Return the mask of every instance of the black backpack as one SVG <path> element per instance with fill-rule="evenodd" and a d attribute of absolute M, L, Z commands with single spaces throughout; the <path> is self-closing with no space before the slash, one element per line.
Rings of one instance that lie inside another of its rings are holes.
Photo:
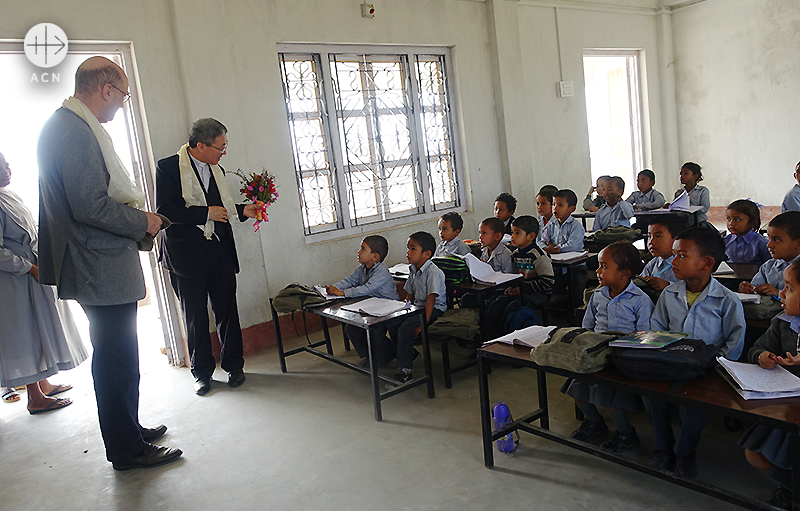
<path fill-rule="evenodd" d="M 657 349 L 627 348 L 613 348 L 612 359 L 614 365 L 623 376 L 631 379 L 647 381 L 672 381 L 692 379 L 701 375 L 712 366 L 719 348 L 696 339 L 682 339 L 663 348 Z"/>
<path fill-rule="evenodd" d="M 459 284 L 465 282 L 469 282 L 471 279 L 471 275 L 468 267 L 464 259 L 456 256 L 445 256 L 441 257 L 436 257 L 432 258 L 432 262 L 444 272 L 446 284 Z"/>

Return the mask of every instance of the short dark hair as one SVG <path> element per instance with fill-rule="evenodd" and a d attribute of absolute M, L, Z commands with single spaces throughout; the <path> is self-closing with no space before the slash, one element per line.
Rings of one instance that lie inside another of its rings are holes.
<path fill-rule="evenodd" d="M 761 221 L 759 208 L 753 201 L 746 199 L 740 199 L 734 201 L 728 205 L 727 209 L 735 210 L 745 215 L 751 220 L 749 225 L 751 229 L 757 229 L 761 226 Z"/>
<path fill-rule="evenodd" d="M 609 245 L 603 249 L 611 258 L 620 270 L 629 270 L 632 277 L 640 273 L 643 267 L 641 256 L 638 250 L 628 240 L 620 240 Z"/>
<path fill-rule="evenodd" d="M 511 194 L 504 192 L 496 196 L 495 202 L 503 202 L 511 213 L 516 211 L 517 201 Z"/>
<path fill-rule="evenodd" d="M 388 253 L 388 242 L 383 236 L 377 235 L 371 235 L 366 237 L 362 240 L 369 248 L 371 252 L 378 254 L 380 262 L 383 262 Z"/>
<path fill-rule="evenodd" d="M 800 259 L 794 259 L 789 266 L 790 269 L 791 267 L 791 272 L 796 280 L 800 281 Z"/>
<path fill-rule="evenodd" d="M 677 237 L 679 233 L 683 231 L 686 226 L 684 221 L 678 215 L 668 215 L 653 215 L 649 221 L 649 225 L 659 225 L 664 227 L 669 232 L 673 239 Z"/>
<path fill-rule="evenodd" d="M 189 146 L 194 149 L 198 143 L 203 143 L 211 146 L 218 137 L 227 133 L 227 129 L 222 123 L 215 119 L 211 118 L 203 118 L 196 121 L 192 124 L 189 136 Z"/>
<path fill-rule="evenodd" d="M 122 74 L 117 66 L 110 62 L 108 65 L 87 70 L 80 66 L 78 68 L 75 75 L 75 94 L 92 94 L 96 92 L 106 84 L 119 84 L 122 80 Z"/>
<path fill-rule="evenodd" d="M 617 176 L 612 176 L 605 181 L 608 183 L 612 183 L 624 193 L 625 189 L 625 182 L 621 177 Z"/>
<path fill-rule="evenodd" d="M 540 189 L 537 196 L 541 196 L 547 198 L 552 205 L 554 199 L 554 195 L 558 192 L 558 188 L 553 185 L 543 185 Z"/>
<path fill-rule="evenodd" d="M 455 212 L 450 212 L 445 214 L 440 217 L 441 220 L 449 222 L 451 226 L 454 230 L 459 230 L 459 231 L 463 229 L 463 220 L 459 214 Z"/>
<path fill-rule="evenodd" d="M 512 226 L 518 228 L 524 232 L 529 235 L 531 234 L 538 235 L 539 231 L 539 225 L 538 221 L 535 217 L 528 215 L 524 215 L 514 219 Z"/>
<path fill-rule="evenodd" d="M 703 180 L 703 176 L 701 171 L 702 167 L 698 164 L 693 162 L 686 162 L 680 167 L 691 171 L 697 178 L 697 182 L 701 181 Z"/>
<path fill-rule="evenodd" d="M 577 195 L 572 190 L 568 189 L 561 189 L 554 194 L 554 198 L 561 198 L 566 199 L 567 203 L 569 207 L 577 207 Z"/>
<path fill-rule="evenodd" d="M 800 211 L 787 211 L 776 216 L 768 223 L 769 227 L 773 227 L 784 230 L 789 236 L 793 240 L 800 238 Z"/>
<path fill-rule="evenodd" d="M 721 262 L 728 260 L 725 243 L 721 234 L 715 229 L 711 229 L 707 227 L 692 227 L 683 231 L 676 236 L 676 240 L 692 240 L 703 257 L 711 257 L 715 260 L 712 268 L 712 272 L 717 271 Z"/>
<path fill-rule="evenodd" d="M 655 175 L 653 171 L 649 169 L 644 169 L 638 173 L 639 177 L 643 175 L 647 177 L 654 182 L 655 182 Z"/>
<path fill-rule="evenodd" d="M 494 217 L 490 217 L 482 221 L 481 224 L 485 226 L 494 232 L 497 233 L 505 234 L 505 225 L 503 221 L 498 218 Z"/>
<path fill-rule="evenodd" d="M 612 177 L 613 176 L 607 175 L 601 175 L 600 177 L 599 175 L 595 181 L 596 182 L 600 180 L 606 181 Z"/>
<path fill-rule="evenodd" d="M 419 231 L 410 235 L 409 239 L 414 241 L 419 244 L 422 249 L 423 253 L 427 251 L 431 252 L 431 257 L 436 249 L 437 244 L 434 238 L 430 233 L 423 231 Z"/>

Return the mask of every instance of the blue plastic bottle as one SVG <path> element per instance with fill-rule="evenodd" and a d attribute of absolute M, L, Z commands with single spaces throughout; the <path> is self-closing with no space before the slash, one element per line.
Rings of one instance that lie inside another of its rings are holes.
<path fill-rule="evenodd" d="M 506 403 L 502 402 L 498 402 L 493 406 L 492 413 L 495 431 L 513 422 L 513 419 Z M 502 437 L 496 441 L 498 451 L 510 455 L 516 451 L 519 443 L 519 433 L 515 431 Z"/>

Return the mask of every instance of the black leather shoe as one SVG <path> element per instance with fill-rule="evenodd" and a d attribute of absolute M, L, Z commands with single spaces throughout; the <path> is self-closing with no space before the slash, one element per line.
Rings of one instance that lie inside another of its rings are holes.
<path fill-rule="evenodd" d="M 210 378 L 206 377 L 195 377 L 194 391 L 197 395 L 202 396 L 208 393 L 211 389 L 211 383 Z"/>
<path fill-rule="evenodd" d="M 145 442 L 152 442 L 157 440 L 165 434 L 167 430 L 167 426 L 163 424 L 155 428 L 146 428 L 142 427 L 142 436 Z"/>
<path fill-rule="evenodd" d="M 163 465 L 178 460 L 182 455 L 182 450 L 155 445 L 145 442 L 144 448 L 142 454 L 117 462 L 112 463 L 114 469 L 120 471 L 138 468 L 150 468 Z"/>
<path fill-rule="evenodd" d="M 236 388 L 240 386 L 244 383 L 246 379 L 243 370 L 234 370 L 229 373 L 228 381 L 228 385 L 233 388 Z"/>

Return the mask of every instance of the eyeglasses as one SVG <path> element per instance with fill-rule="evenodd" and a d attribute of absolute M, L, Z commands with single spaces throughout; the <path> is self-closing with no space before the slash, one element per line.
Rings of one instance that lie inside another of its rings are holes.
<path fill-rule="evenodd" d="M 109 84 L 109 85 L 118 91 L 123 94 L 124 100 L 123 98 L 123 102 L 127 102 L 130 99 L 131 95 L 132 94 L 123 91 L 114 85 L 110 83 Z"/>
<path fill-rule="evenodd" d="M 228 143 L 225 143 L 222 148 L 217 147 L 211 144 L 204 144 L 215 149 L 221 152 L 222 153 L 226 152 L 228 145 Z"/>

